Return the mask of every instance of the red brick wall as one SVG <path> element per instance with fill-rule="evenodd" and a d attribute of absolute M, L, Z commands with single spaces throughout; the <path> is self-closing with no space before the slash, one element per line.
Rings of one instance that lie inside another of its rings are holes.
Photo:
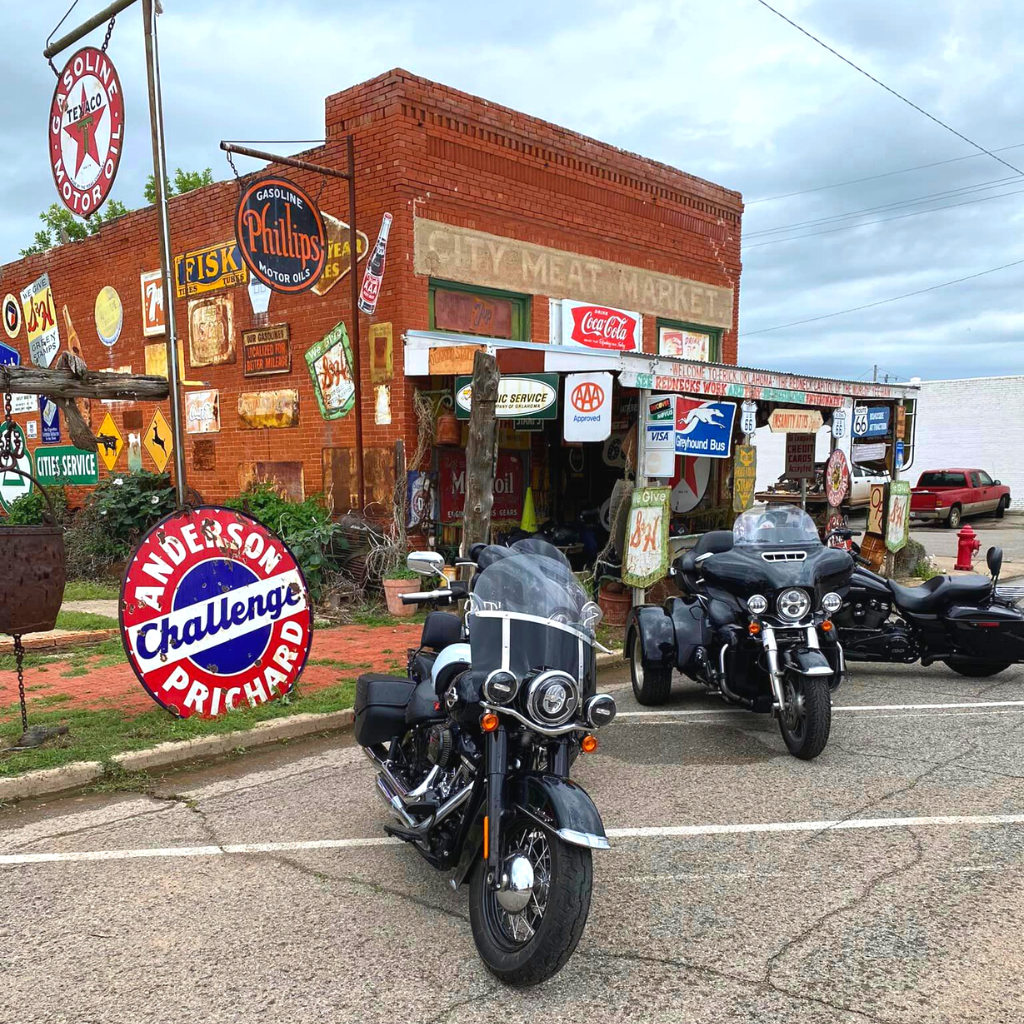
<path fill-rule="evenodd" d="M 351 132 L 355 141 L 358 223 L 373 245 L 384 211 L 394 213 L 384 284 L 375 316 L 361 316 L 364 449 L 388 449 L 399 436 L 416 445 L 411 393 L 402 375 L 402 332 L 428 326 L 427 279 L 412 273 L 413 217 L 420 216 L 735 289 L 733 328 L 724 335 L 724 358 L 735 362 L 741 201 L 737 194 L 675 170 L 468 95 L 396 70 L 326 99 L 326 145 L 303 154 L 308 160 L 344 168 L 344 137 Z M 351 448 L 355 442 L 354 416 L 332 421 L 321 419 L 303 354 L 341 319 L 353 334 L 347 277 L 325 296 L 272 294 L 267 322 L 291 325 L 292 374 L 244 379 L 241 364 L 241 331 L 256 326 L 245 287 L 227 290 L 233 301 L 238 363 L 192 369 L 188 359 L 187 299 L 174 300 L 188 380 L 203 380 L 220 392 L 221 432 L 211 435 L 185 435 L 189 483 L 214 502 L 237 493 L 240 467 L 256 461 L 302 461 L 307 495 L 323 488 L 322 450 L 327 447 Z M 16 293 L 44 272 L 49 272 L 64 346 L 67 340 L 61 310 L 67 304 L 90 368 L 129 366 L 144 373 L 139 274 L 159 267 L 155 209 L 148 207 L 103 228 L 97 236 L 4 266 L 0 291 Z M 179 254 L 231 238 L 238 185 L 229 180 L 170 201 L 172 252 Z M 239 392 L 296 388 L 301 398 L 298 428 L 242 430 L 236 413 Z M 367 340 L 371 323 L 393 323 L 394 371 L 391 426 L 375 426 Z M 347 182 L 274 166 L 315 197 L 324 211 L 348 222 Z M 116 288 L 124 306 L 124 326 L 117 344 L 109 350 L 97 338 L 93 316 L 96 294 L 106 284 Z M 196 436 L 215 439 L 216 466 L 207 472 L 193 469 L 191 447 Z M 533 300 L 532 340 L 548 339 L 548 305 L 542 296 Z M 645 348 L 654 349 L 654 317 L 645 317 Z M 92 425 L 97 430 L 108 407 L 93 402 Z M 262 172 L 249 159 L 235 158 L 240 171 Z M 25 330 L 15 344 L 28 362 Z M 123 406 L 113 406 L 114 421 L 123 429 Z M 143 406 L 146 425 L 155 407 Z M 127 470 L 126 452 L 115 468 Z M 144 451 L 143 465 L 155 468 Z"/>

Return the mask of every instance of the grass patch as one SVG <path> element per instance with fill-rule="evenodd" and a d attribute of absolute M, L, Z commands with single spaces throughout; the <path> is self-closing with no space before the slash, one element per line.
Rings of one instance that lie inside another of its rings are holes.
<path fill-rule="evenodd" d="M 118 584 L 99 581 L 81 580 L 69 581 L 65 584 L 64 601 L 109 600 L 118 600 L 120 596 Z"/>
<path fill-rule="evenodd" d="M 129 718 L 117 709 L 87 709 L 37 710 L 41 700 L 30 706 L 30 725 L 68 725 L 70 731 L 53 745 L 29 751 L 0 754 L 0 776 L 14 776 L 30 770 L 55 767 L 76 761 L 91 760 L 107 763 L 114 754 L 151 747 L 159 743 L 252 728 L 257 723 L 301 713 L 323 713 L 352 707 L 356 683 L 347 681 L 306 695 L 299 685 L 286 706 L 278 700 L 251 708 L 242 708 L 214 720 L 178 719 L 158 708 Z M 0 723 L 0 748 L 11 746 L 21 733 L 20 718 Z"/>
<path fill-rule="evenodd" d="M 396 626 L 414 624 L 423 622 L 429 609 L 419 608 L 413 617 L 399 617 L 391 615 L 384 604 L 375 602 L 370 602 L 365 604 L 352 607 L 346 610 L 346 621 L 351 624 L 366 626 Z"/>
<path fill-rule="evenodd" d="M 927 560 L 921 560 L 915 566 L 912 572 L 913 576 L 926 581 L 937 576 L 944 575 L 941 571 L 937 569 Z"/>
<path fill-rule="evenodd" d="M 624 643 L 624 627 L 611 625 L 601 622 L 596 631 L 596 638 L 601 644 L 610 649 L 614 650 L 622 648 Z"/>
<path fill-rule="evenodd" d="M 112 617 L 85 612 L 71 611 L 62 609 L 57 616 L 56 628 L 72 631 L 81 631 L 118 628 L 118 620 Z"/>

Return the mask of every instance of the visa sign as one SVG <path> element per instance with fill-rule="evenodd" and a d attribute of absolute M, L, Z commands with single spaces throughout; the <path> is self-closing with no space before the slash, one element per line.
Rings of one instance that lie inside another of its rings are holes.
<path fill-rule="evenodd" d="M 677 396 L 676 403 L 675 438 L 675 450 L 677 454 L 715 458 L 728 458 L 731 452 L 733 429 L 737 405 L 731 402 L 708 401 L 697 398 Z"/>

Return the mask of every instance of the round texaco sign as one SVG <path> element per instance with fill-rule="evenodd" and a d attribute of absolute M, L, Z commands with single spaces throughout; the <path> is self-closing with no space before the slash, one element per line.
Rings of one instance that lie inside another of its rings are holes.
<path fill-rule="evenodd" d="M 120 602 L 121 635 L 128 659 L 144 688 L 156 702 L 176 716 L 216 717 L 241 706 L 253 706 L 281 697 L 293 688 L 303 669 L 311 647 L 312 609 L 304 577 L 288 547 L 261 523 L 237 511 L 214 506 L 203 506 L 165 518 L 147 533 L 127 566 Z"/>
<path fill-rule="evenodd" d="M 124 134 L 124 101 L 117 72 L 107 54 L 93 47 L 84 47 L 71 57 L 60 73 L 51 106 L 49 125 L 49 148 L 50 164 L 57 190 L 65 206 L 78 216 L 87 216 L 98 208 L 106 198 L 113 184 L 119 164 Z"/>

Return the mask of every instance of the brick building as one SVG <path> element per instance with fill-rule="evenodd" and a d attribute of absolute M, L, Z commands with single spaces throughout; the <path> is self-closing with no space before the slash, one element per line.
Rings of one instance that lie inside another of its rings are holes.
<path fill-rule="evenodd" d="M 376 313 L 361 319 L 363 448 L 367 498 L 387 502 L 393 485 L 395 441 L 402 438 L 409 454 L 418 440 L 412 389 L 451 393 L 452 375 L 433 371 L 466 366 L 421 365 L 430 375 L 408 376 L 402 339 L 409 330 L 445 330 L 542 343 L 552 339 L 559 300 L 581 300 L 640 313 L 643 352 L 657 353 L 660 329 L 680 330 L 712 360 L 735 363 L 742 203 L 737 193 L 660 164 L 398 69 L 326 99 L 325 144 L 301 155 L 312 162 L 344 167 L 346 134 L 354 136 L 358 226 L 373 243 L 385 211 L 393 214 L 384 281 Z M 304 354 L 340 323 L 352 326 L 348 281 L 337 281 L 322 293 L 272 294 L 265 319 L 257 320 L 244 282 L 189 296 L 187 281 L 173 298 L 185 367 L 186 391 L 215 390 L 219 405 L 219 431 L 185 435 L 189 483 L 211 502 L 231 496 L 255 476 L 276 479 L 295 496 L 325 490 L 339 509 L 353 504 L 354 414 L 324 418 Z M 0 292 L 17 294 L 46 272 L 52 288 L 63 349 L 72 324 L 90 368 L 146 370 L 157 365 L 162 336 L 144 336 L 140 276 L 159 267 L 156 210 L 148 207 L 104 226 L 98 235 L 4 266 Z M 226 243 L 220 258 L 229 259 L 240 183 L 230 179 L 170 200 L 172 250 L 179 256 Z M 546 492 L 594 487 L 590 464 L 575 456 L 571 475 L 553 482 L 558 425 L 545 433 L 504 431 L 502 439 L 533 458 L 520 469 L 543 500 Z M 242 333 L 263 323 L 289 325 L 291 371 L 272 376 L 244 376 Z M 272 167 L 316 197 L 323 214 L 348 222 L 346 183 L 287 168 Z M 90 422 L 96 432 L 108 410 L 123 436 L 148 429 L 155 408 L 93 402 Z M 109 285 L 123 303 L 123 329 L 111 348 L 100 341 L 93 317 L 97 295 Z M 202 300 L 216 298 L 220 351 L 211 355 L 199 338 Z M 544 370 L 544 358 L 533 350 L 501 352 L 502 373 Z M 242 422 L 238 396 L 284 391 L 285 395 L 241 402 L 250 422 L 255 408 L 280 422 L 295 425 L 253 428 Z M 266 172 L 237 158 L 246 183 Z M 25 327 L 11 344 L 29 361 Z M 617 414 L 628 415 L 626 389 L 619 388 Z M 576 504 L 602 498 L 588 491 Z M 114 471 L 129 468 L 123 452 Z M 23 425 L 38 415 L 16 416 Z M 393 345 L 389 369 L 386 337 Z M 148 452 L 142 465 L 155 468 Z"/>

